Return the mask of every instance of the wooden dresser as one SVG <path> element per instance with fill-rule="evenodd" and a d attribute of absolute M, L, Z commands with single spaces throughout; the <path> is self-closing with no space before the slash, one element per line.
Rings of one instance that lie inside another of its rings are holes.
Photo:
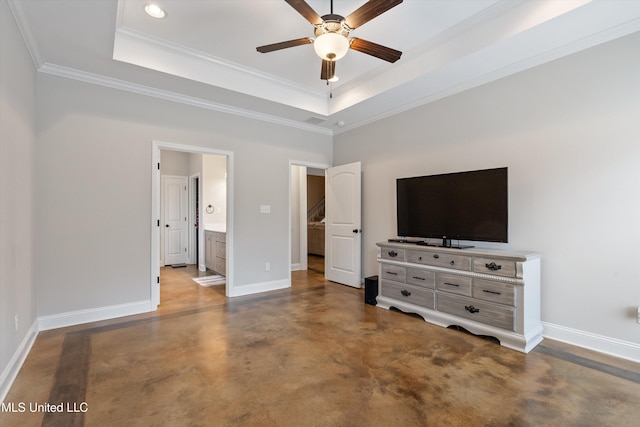
<path fill-rule="evenodd" d="M 426 321 L 445 327 L 458 326 L 474 334 L 496 337 L 504 347 L 527 353 L 542 340 L 542 326 L 540 320 L 540 255 L 535 253 L 484 249 L 479 248 L 459 249 L 424 246 L 413 244 L 383 242 L 378 244 L 379 276 L 377 306 L 387 309 L 394 307 L 404 312 L 420 314 Z"/>

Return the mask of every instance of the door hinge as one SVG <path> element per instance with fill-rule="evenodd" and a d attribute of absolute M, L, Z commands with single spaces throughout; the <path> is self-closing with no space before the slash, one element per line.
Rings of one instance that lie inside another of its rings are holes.
<path fill-rule="evenodd" d="M 159 284 L 160 283 L 160 279 L 158 275 L 157 277 L 157 283 Z"/>
<path fill-rule="evenodd" d="M 157 165 L 157 169 L 160 170 L 160 164 L 158 161 Z"/>
<path fill-rule="evenodd" d="M 160 226 L 160 222 L 158 218 L 157 223 L 158 228 Z"/>

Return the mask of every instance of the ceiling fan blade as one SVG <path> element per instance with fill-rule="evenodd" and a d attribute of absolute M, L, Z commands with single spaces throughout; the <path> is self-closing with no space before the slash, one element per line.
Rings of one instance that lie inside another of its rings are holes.
<path fill-rule="evenodd" d="M 352 38 L 350 44 L 350 48 L 357 51 L 367 54 L 392 63 L 396 62 L 401 56 L 403 52 L 387 47 L 365 40 L 357 38 Z"/>
<path fill-rule="evenodd" d="M 308 37 L 301 38 L 277 43 L 261 46 L 256 48 L 257 52 L 266 53 L 283 49 L 297 46 L 309 44 L 313 43 L 312 39 Z"/>
<path fill-rule="evenodd" d="M 335 75 L 335 69 L 336 61 L 332 61 L 322 60 L 321 79 L 324 80 L 328 80 L 334 77 Z"/>
<path fill-rule="evenodd" d="M 322 18 L 303 0 L 284 0 L 307 20 L 313 25 L 317 25 L 323 22 Z"/>
<path fill-rule="evenodd" d="M 362 25 L 403 2 L 403 0 L 370 0 L 345 18 L 347 24 L 352 30 Z"/>

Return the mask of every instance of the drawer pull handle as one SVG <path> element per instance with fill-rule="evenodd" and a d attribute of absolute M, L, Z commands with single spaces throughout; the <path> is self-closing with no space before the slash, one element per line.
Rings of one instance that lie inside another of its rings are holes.
<path fill-rule="evenodd" d="M 395 272 L 392 272 L 388 271 L 387 274 L 389 275 L 393 275 L 397 276 L 399 274 Z"/>
<path fill-rule="evenodd" d="M 402 295 L 406 297 L 410 296 L 411 294 L 411 292 L 407 290 L 404 290 L 404 288 L 401 292 Z"/>
<path fill-rule="evenodd" d="M 415 276 L 414 276 L 411 278 L 418 280 L 422 280 L 422 281 L 426 280 L 426 278 Z"/>
<path fill-rule="evenodd" d="M 485 267 L 491 271 L 496 271 L 501 269 L 501 265 L 496 264 L 495 262 L 493 262 L 485 264 Z"/>
<path fill-rule="evenodd" d="M 433 257 L 433 258 L 438 259 L 439 257 L 439 255 L 438 254 L 434 254 Z"/>
<path fill-rule="evenodd" d="M 454 265 L 455 263 L 454 259 L 453 261 L 452 259 L 450 262 L 450 265 Z"/>
<path fill-rule="evenodd" d="M 391 257 L 395 257 L 399 254 L 395 251 L 389 251 L 388 254 Z"/>
<path fill-rule="evenodd" d="M 444 282 L 445 286 L 446 285 L 457 287 L 460 287 L 460 285 L 455 283 Z"/>
<path fill-rule="evenodd" d="M 471 313 L 478 313 L 480 311 L 479 309 L 474 307 L 473 305 L 468 305 L 470 306 L 465 306 L 465 309 Z"/>
<path fill-rule="evenodd" d="M 501 295 L 501 292 L 494 291 L 485 289 L 483 289 L 483 292 L 486 293 L 497 295 Z"/>

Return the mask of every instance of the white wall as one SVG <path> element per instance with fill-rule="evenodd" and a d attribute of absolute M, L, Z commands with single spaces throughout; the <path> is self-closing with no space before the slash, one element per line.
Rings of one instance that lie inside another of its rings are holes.
<path fill-rule="evenodd" d="M 47 75 L 38 75 L 38 100 L 36 161 L 38 169 L 36 191 L 40 205 L 37 217 L 37 269 L 39 315 L 44 316 L 148 300 L 150 278 L 151 162 L 152 140 L 232 151 L 234 155 L 234 254 L 234 283 L 236 289 L 258 284 L 288 282 L 289 276 L 288 227 L 288 179 L 290 158 L 323 164 L 330 163 L 332 156 L 332 137 L 169 102 Z M 271 214 L 259 214 L 260 204 L 271 204 Z M 271 262 L 271 271 L 264 271 L 265 262 Z"/>
<path fill-rule="evenodd" d="M 337 136 L 334 145 L 334 164 L 341 164 L 361 160 L 364 174 L 364 275 L 376 274 L 376 242 L 395 236 L 395 178 L 505 166 L 509 167 L 509 244 L 503 246 L 542 252 L 542 319 L 545 323 L 545 333 L 560 338 L 565 333 L 573 339 L 586 331 L 585 346 L 616 347 L 615 341 L 630 352 L 625 356 L 640 359 L 640 326 L 636 322 L 636 308 L 640 303 L 640 221 L 640 33 L 630 36 L 431 104 L 398 115 Z"/>
<path fill-rule="evenodd" d="M 0 0 L 0 401 L 4 398 L 8 387 L 15 375 L 37 330 L 36 317 L 34 273 L 34 257 L 35 249 L 33 227 L 35 204 L 33 193 L 34 182 L 35 104 L 35 68 L 6 2 Z M 18 330 L 15 329 L 15 316 L 18 316 Z"/>
<path fill-rule="evenodd" d="M 202 158 L 202 196 L 203 216 L 202 220 L 205 226 L 212 226 L 223 229 L 226 227 L 227 197 L 227 168 L 226 166 L 227 158 L 223 156 L 207 155 L 203 155 Z M 206 209 L 210 204 L 213 208 L 213 213 L 208 213 Z M 256 179 L 261 179 L 257 176 Z"/>

